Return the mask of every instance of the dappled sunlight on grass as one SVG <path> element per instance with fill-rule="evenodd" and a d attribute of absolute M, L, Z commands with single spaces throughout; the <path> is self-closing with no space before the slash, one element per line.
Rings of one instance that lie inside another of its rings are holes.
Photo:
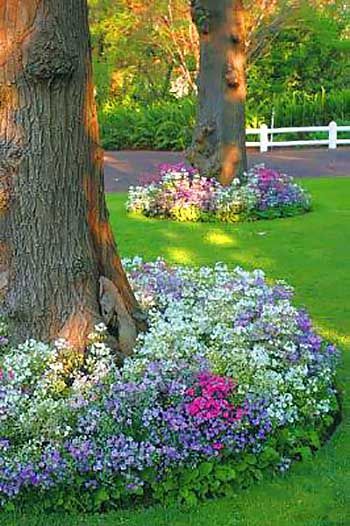
<path fill-rule="evenodd" d="M 350 303 L 348 299 L 350 291 L 350 266 L 349 223 L 344 221 L 344 210 L 349 209 L 349 178 L 335 179 L 325 178 L 320 180 L 304 180 L 303 184 L 312 192 L 314 200 L 314 211 L 309 214 L 286 219 L 239 224 L 203 223 L 180 223 L 127 214 L 124 207 L 126 196 L 122 194 L 108 195 L 112 223 L 122 255 L 134 256 L 139 254 L 148 259 L 155 259 L 160 255 L 166 258 L 171 263 L 202 265 L 212 264 L 218 261 L 225 261 L 231 268 L 238 265 L 248 269 L 263 268 L 269 278 L 284 279 L 296 289 L 296 304 L 307 306 L 318 325 L 346 336 L 350 333 Z"/>
<path fill-rule="evenodd" d="M 146 223 L 151 223 L 155 221 L 156 221 L 156 219 L 148 217 L 144 215 L 134 212 L 129 212 L 127 213 L 124 209 L 124 213 L 127 214 L 129 220 L 134 221 Z M 126 198 L 125 194 L 107 194 L 107 200 L 108 202 L 112 195 L 118 197 L 122 195 L 125 197 L 126 202 Z"/>
<path fill-rule="evenodd" d="M 233 246 L 237 245 L 237 240 L 233 239 L 233 237 L 228 235 L 228 234 L 218 230 L 208 232 L 203 239 L 210 244 L 215 245 L 223 246 L 226 245 Z"/>
<path fill-rule="evenodd" d="M 127 214 L 124 209 L 125 195 L 108 195 L 112 223 L 123 255 L 141 255 L 147 259 L 156 259 L 160 254 L 171 263 L 202 265 L 212 264 L 218 261 L 225 261 L 230 267 L 241 266 L 248 269 L 262 268 L 269 278 L 284 279 L 296 289 L 296 304 L 306 306 L 319 326 L 331 332 L 337 332 L 346 344 L 350 331 L 350 304 L 347 298 L 350 292 L 350 274 L 347 270 L 350 266 L 349 223 L 344 221 L 344 213 L 349 207 L 349 178 L 335 179 L 325 178 L 321 180 L 304 180 L 303 184 L 312 192 L 314 200 L 314 210 L 309 214 L 286 219 L 239 224 L 209 223 L 181 223 Z"/>
<path fill-rule="evenodd" d="M 316 322 L 317 328 L 320 333 L 325 339 L 333 341 L 344 349 L 346 350 L 350 350 L 350 333 L 346 334 L 343 334 L 335 329 L 320 325 Z"/>
<path fill-rule="evenodd" d="M 222 260 L 232 267 L 238 265 L 248 269 L 261 268 L 266 272 L 268 279 L 284 279 L 295 288 L 295 303 L 308 309 L 321 334 L 343 349 L 343 360 L 339 370 L 339 378 L 343 399 L 343 420 L 329 442 L 322 448 L 312 460 L 296 464 L 286 476 L 264 481 L 234 497 L 206 502 L 190 509 L 176 507 L 169 509 L 159 508 L 134 511 L 117 511 L 106 516 L 80 517 L 65 515 L 50 516 L 49 523 L 53 526 L 208 526 L 350 526 L 350 398 L 349 394 L 350 376 L 350 217 L 350 178 L 324 178 L 301 181 L 313 194 L 314 208 L 312 213 L 287 219 L 240 224 L 200 223 L 179 223 L 127 214 L 125 210 L 126 194 L 108 195 L 112 224 L 122 256 L 142 255 L 146 260 L 155 260 L 160 254 L 171 263 L 210 265 Z M 24 518 L 15 516 L 5 523 L 0 515 L 0 526 L 46 526 L 48 519 L 46 514 L 38 515 L 32 514 Z"/>
<path fill-rule="evenodd" d="M 171 231 L 167 232 L 164 232 L 164 237 L 168 239 L 174 240 L 178 240 L 179 239 L 179 235 L 175 232 L 170 232 Z"/>
<path fill-rule="evenodd" d="M 193 260 L 193 256 L 189 250 L 178 248 L 172 247 L 170 247 L 166 249 L 166 251 L 171 258 L 171 260 L 179 264 L 190 264 Z"/>
<path fill-rule="evenodd" d="M 311 461 L 298 464 L 287 477 L 259 485 L 241 494 L 238 499 L 226 499 L 206 503 L 188 512 L 177 509 L 166 511 L 157 510 L 116 516 L 116 525 L 137 526 L 152 524 L 156 526 L 202 526 L 209 525 L 207 517 L 211 517 L 210 524 L 217 526 L 237 525 L 244 526 L 350 526 L 350 397 L 347 392 L 350 381 L 350 229 L 349 212 L 350 178 L 303 179 L 303 184 L 312 193 L 314 204 L 312 213 L 287 219 L 240 224 L 201 223 L 189 224 L 128 216 L 124 210 L 125 195 L 108 195 L 112 221 L 123 256 L 140 254 L 146 259 L 154 259 L 160 254 L 171 263 L 209 265 L 222 260 L 231 267 L 239 265 L 247 269 L 262 268 L 270 279 L 284 279 L 295 288 L 295 304 L 306 307 L 323 336 L 337 344 L 343 351 L 343 362 L 339 370 L 339 380 L 343 390 L 344 402 L 343 421 L 329 443 Z"/>

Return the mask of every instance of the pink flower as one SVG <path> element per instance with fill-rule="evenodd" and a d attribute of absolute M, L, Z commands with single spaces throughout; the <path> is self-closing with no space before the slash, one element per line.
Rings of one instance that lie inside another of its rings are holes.
<path fill-rule="evenodd" d="M 242 418 L 245 414 L 245 412 L 243 408 L 238 408 L 236 412 L 235 419 L 237 420 L 241 420 Z"/>
<path fill-rule="evenodd" d="M 209 372 L 202 372 L 197 377 L 198 383 L 186 390 L 186 396 L 193 397 L 192 401 L 186 404 L 186 409 L 189 415 L 195 418 L 199 424 L 212 420 L 219 419 L 225 420 L 229 424 L 241 419 L 244 414 L 243 409 L 237 408 L 228 400 L 236 386 L 232 379 L 215 375 Z"/>

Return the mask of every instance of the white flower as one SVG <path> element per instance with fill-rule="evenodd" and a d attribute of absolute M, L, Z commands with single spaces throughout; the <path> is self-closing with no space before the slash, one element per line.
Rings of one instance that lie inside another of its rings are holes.
<path fill-rule="evenodd" d="M 99 333 L 103 333 L 107 331 L 107 329 L 106 325 L 102 322 L 100 323 L 96 325 L 95 324 L 94 330 L 95 328 L 95 332 Z"/>

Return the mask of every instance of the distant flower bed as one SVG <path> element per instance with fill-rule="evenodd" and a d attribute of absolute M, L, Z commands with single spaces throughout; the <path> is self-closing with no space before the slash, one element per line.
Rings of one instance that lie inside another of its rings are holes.
<path fill-rule="evenodd" d="M 152 176 L 141 178 L 140 186 L 130 187 L 126 210 L 152 217 L 170 218 L 179 221 L 209 221 L 238 222 L 246 220 L 265 219 L 297 215 L 310 210 L 311 202 L 308 193 L 289 176 L 274 170 L 266 168 L 262 165 L 257 165 L 248 172 L 242 181 L 235 179 L 231 185 L 227 187 L 222 186 L 216 179 L 203 177 L 194 169 L 189 168 L 182 164 L 176 165 L 160 165 L 158 173 Z"/>
<path fill-rule="evenodd" d="M 294 460 L 310 457 L 326 438 L 338 412 L 338 405 L 334 384 L 337 350 L 316 333 L 306 312 L 291 306 L 292 290 L 282 282 L 269 286 L 262 271 L 246 272 L 240 269 L 230 270 L 222 264 L 197 269 L 167 266 L 162 260 L 148 264 L 136 259 L 124 262 L 139 301 L 149 314 L 149 330 L 138 338 L 134 356 L 127 359 L 121 370 L 116 367 L 113 353 L 104 342 L 104 327 L 98 325 L 85 352 L 72 351 L 63 340 L 52 345 L 31 341 L 12 349 L 8 345 L 5 324 L 0 324 L 0 501 L 8 509 L 19 503 L 34 503 L 36 499 L 49 509 L 105 510 L 121 504 L 144 502 L 184 502 L 191 505 L 208 496 L 226 495 L 246 487 L 264 475 L 286 472 Z"/>

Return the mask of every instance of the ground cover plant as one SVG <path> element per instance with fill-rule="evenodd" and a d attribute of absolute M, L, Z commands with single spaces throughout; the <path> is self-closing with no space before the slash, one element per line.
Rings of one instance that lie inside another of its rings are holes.
<path fill-rule="evenodd" d="M 105 102 L 99 109 L 99 120 L 101 127 L 101 138 L 103 147 L 109 150 L 130 149 L 145 149 L 182 151 L 191 145 L 192 136 L 196 113 L 196 100 L 192 97 L 186 97 L 179 100 L 162 100 L 152 103 L 122 102 L 118 100 Z M 265 101 L 259 93 L 254 99 L 252 92 L 247 103 L 247 128 L 258 128 L 264 123 L 270 126 L 272 112 L 274 112 L 274 127 L 321 126 L 328 125 L 333 119 L 339 125 L 347 125 L 350 108 L 350 90 L 340 90 L 328 93 L 322 92 L 312 95 L 305 93 L 284 92 L 277 96 L 269 95 Z M 274 140 L 295 140 L 295 134 L 290 133 L 283 135 L 276 135 Z M 256 141 L 256 136 L 250 136 L 248 140 Z M 310 134 L 305 134 L 305 139 L 310 138 Z M 263 77 L 259 75 L 259 84 Z M 299 133 L 297 139 L 302 138 Z"/>
<path fill-rule="evenodd" d="M 32 340 L 9 350 L 6 336 L 2 338 L 3 356 L 1 360 L 0 401 L 2 463 L 0 467 L 0 496 L 5 507 L 17 500 L 24 501 L 39 489 L 43 499 L 48 495 L 49 507 L 98 511 L 137 498 L 159 502 L 195 504 L 199 498 L 229 494 L 260 479 L 265 472 L 285 472 L 294 459 L 309 457 L 324 441 L 338 411 L 334 380 L 337 350 L 316 334 L 307 313 L 291 305 L 292 290 L 282 283 L 269 286 L 262 271 L 229 270 L 224 264 L 196 269 L 181 267 L 168 267 L 162 259 L 152 264 L 135 259 L 124 262 L 140 303 L 149 314 L 149 330 L 140 336 L 134 353 L 119 370 L 112 352 L 104 342 L 104 325 L 97 326 L 85 351 L 79 353 L 61 339 L 52 346 Z"/>
<path fill-rule="evenodd" d="M 306 304 L 322 330 L 346 348 L 349 344 L 348 305 L 349 276 L 344 262 L 350 258 L 347 246 L 349 206 L 346 195 L 350 179 L 316 180 L 305 183 L 315 197 L 315 210 L 313 214 L 281 221 L 245 224 L 237 227 L 228 225 L 166 223 L 145 218 L 128 218 L 123 211 L 124 195 L 110 196 L 110 207 L 115 227 L 122 230 L 120 245 L 123 254 L 135 255 L 135 239 L 142 239 L 137 249 L 149 260 L 162 253 L 170 262 L 185 262 L 198 265 L 211 264 L 218 259 L 226 260 L 231 266 L 239 262 L 248 268 L 264 267 L 270 276 L 286 278 L 296 286 L 298 304 Z M 315 526 L 326 524 L 346 525 L 349 516 L 348 485 L 350 469 L 347 425 L 349 416 L 349 404 L 347 394 L 344 400 L 344 422 L 330 443 L 311 461 L 306 461 L 293 468 L 291 476 L 262 484 L 233 498 L 210 502 L 191 511 L 153 509 L 145 512 L 113 513 L 102 518 L 59 515 L 49 517 L 53 525 L 95 525 L 99 524 L 138 525 L 152 524 L 161 525 L 226 525 L 228 520 L 237 525 L 265 525 L 309 524 Z M 0 514 L 1 524 L 43 525 L 47 523 L 48 516 L 36 514 L 34 502 L 29 516 Z M 348 354 L 344 354 L 344 366 L 341 370 L 341 384 L 348 383 Z"/>
<path fill-rule="evenodd" d="M 216 179 L 201 176 L 196 169 L 188 167 L 184 164 L 172 165 L 165 164 L 160 166 L 157 174 L 140 177 L 140 186 L 131 186 L 126 206 L 128 211 L 152 217 L 170 218 L 179 221 L 219 221 L 233 223 L 247 220 L 266 219 L 296 215 L 310 210 L 311 202 L 309 194 L 289 176 L 261 165 L 254 166 L 242 179 L 236 179 L 228 186 L 222 186 Z"/>

